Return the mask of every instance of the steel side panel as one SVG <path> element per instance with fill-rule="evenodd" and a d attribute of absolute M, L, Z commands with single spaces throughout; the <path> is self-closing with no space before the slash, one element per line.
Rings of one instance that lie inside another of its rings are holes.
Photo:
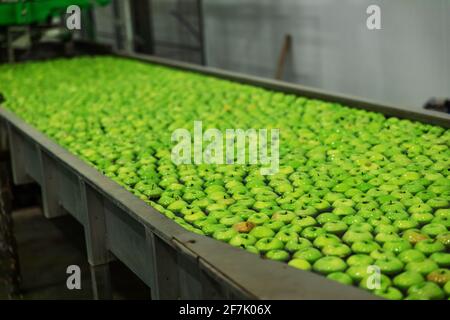
<path fill-rule="evenodd" d="M 120 260 L 124 263 L 145 283 L 150 287 L 152 286 L 153 267 L 152 254 L 151 250 L 147 247 L 145 229 L 143 225 L 137 221 L 133 219 L 125 212 L 110 202 L 105 202 L 105 216 L 107 239 L 107 248 Z"/>

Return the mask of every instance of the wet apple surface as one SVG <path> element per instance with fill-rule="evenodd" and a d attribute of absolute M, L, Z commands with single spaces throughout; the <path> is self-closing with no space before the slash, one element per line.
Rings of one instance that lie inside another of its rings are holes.
<path fill-rule="evenodd" d="M 62 146 L 189 231 L 208 236 L 268 259 L 286 263 L 291 267 L 318 273 L 332 280 L 362 288 L 382 297 L 393 299 L 450 299 L 450 177 L 450 130 L 427 124 L 400 119 L 337 104 L 277 92 L 194 73 L 114 57 L 84 57 L 80 58 L 0 66 L 0 90 L 6 99 L 4 106 Z M 174 164 L 171 157 L 173 132 L 180 127 L 194 133 L 194 121 L 202 121 L 204 128 L 231 129 L 265 129 L 276 128 L 280 130 L 279 171 L 271 175 L 261 175 L 260 165 L 229 164 Z M 381 271 L 378 288 L 371 285 L 373 266 Z"/>

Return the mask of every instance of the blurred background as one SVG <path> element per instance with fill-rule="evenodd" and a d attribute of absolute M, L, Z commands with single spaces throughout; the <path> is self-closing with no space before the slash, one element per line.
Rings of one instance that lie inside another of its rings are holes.
<path fill-rule="evenodd" d="M 83 8 L 80 31 L 68 31 L 64 25 L 64 16 L 57 15 L 47 20 L 47 27 L 60 24 L 61 28 L 59 33 L 54 28 L 47 30 L 40 24 L 38 38 L 36 30 L 38 24 L 21 26 L 26 32 L 17 31 L 20 27 L 14 27 L 13 45 L 17 50 L 26 48 L 30 38 L 42 44 L 49 41 L 57 35 L 61 38 L 82 39 L 112 46 L 117 49 L 160 56 L 268 78 L 279 78 L 283 80 L 339 93 L 354 95 L 401 107 L 419 109 L 431 98 L 444 98 L 449 96 L 450 88 L 450 2 L 446 0 L 424 1 L 420 0 L 216 0 L 104 0 Z M 369 30 L 366 25 L 368 6 L 374 4 L 381 8 L 381 30 Z M 5 46 L 7 26 L 3 26 L 3 60 L 7 55 Z M 46 55 L 50 51 L 47 44 Z"/>

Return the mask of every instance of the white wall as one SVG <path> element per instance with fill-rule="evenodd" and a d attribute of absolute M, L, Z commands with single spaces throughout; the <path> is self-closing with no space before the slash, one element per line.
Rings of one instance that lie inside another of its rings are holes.
<path fill-rule="evenodd" d="M 274 77 L 278 57 L 285 33 L 290 33 L 293 38 L 292 54 L 288 60 L 285 80 L 347 94 L 355 95 L 400 106 L 419 108 L 432 96 L 450 96 L 450 0 L 219 0 L 204 0 L 205 25 L 208 65 L 220 68 L 266 77 Z M 369 31 L 366 27 L 366 8 L 371 4 L 379 4 L 382 11 L 382 31 Z"/>

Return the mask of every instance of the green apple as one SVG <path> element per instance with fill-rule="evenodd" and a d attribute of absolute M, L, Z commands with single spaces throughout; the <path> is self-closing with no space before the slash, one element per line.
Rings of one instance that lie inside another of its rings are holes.
<path fill-rule="evenodd" d="M 339 207 L 335 207 L 332 212 L 334 214 L 340 217 L 346 216 L 353 215 L 356 213 L 355 209 L 351 208 L 353 207 L 346 206 L 343 206 Z"/>
<path fill-rule="evenodd" d="M 427 275 L 427 280 L 435 283 L 441 286 L 443 286 L 448 282 L 450 282 L 450 270 L 448 269 L 440 268 L 442 269 L 437 269 L 431 272 Z"/>
<path fill-rule="evenodd" d="M 256 201 L 253 205 L 253 209 L 260 211 L 264 209 L 267 209 L 275 205 L 277 203 L 270 201 Z"/>
<path fill-rule="evenodd" d="M 342 272 L 334 272 L 327 275 L 328 280 L 329 279 L 347 285 L 352 285 L 353 281 L 351 277 L 347 274 Z"/>
<path fill-rule="evenodd" d="M 410 193 L 406 191 L 402 190 L 396 190 L 389 194 L 397 200 L 409 199 L 413 197 L 414 196 Z"/>
<path fill-rule="evenodd" d="M 370 240 L 365 240 L 367 241 L 357 241 L 352 244 L 351 248 L 354 253 L 363 254 L 369 254 L 374 251 L 378 249 L 380 249 L 380 245 L 374 241 Z"/>
<path fill-rule="evenodd" d="M 405 270 L 418 272 L 425 276 L 426 275 L 435 270 L 439 268 L 439 266 L 433 260 L 429 259 L 426 259 L 422 261 L 416 261 L 410 262 L 406 265 Z"/>
<path fill-rule="evenodd" d="M 377 289 L 373 291 L 374 294 L 383 298 L 391 300 L 402 300 L 403 296 L 403 294 L 397 289 L 393 287 L 389 287 L 384 290 L 380 289 Z"/>
<path fill-rule="evenodd" d="M 317 222 L 314 217 L 308 216 L 307 217 L 299 218 L 294 219 L 291 223 L 291 224 L 298 225 L 304 228 L 314 226 L 318 225 L 317 224 Z"/>
<path fill-rule="evenodd" d="M 399 220 L 394 221 L 394 226 L 398 228 L 401 232 L 402 231 L 410 229 L 415 228 L 418 226 L 418 222 L 416 220 L 409 218 L 411 219 L 407 219 Z"/>
<path fill-rule="evenodd" d="M 232 215 L 231 214 L 228 210 L 224 209 L 217 209 L 219 210 L 215 210 L 209 211 L 208 217 L 212 217 L 216 219 L 219 220 L 224 217 Z"/>
<path fill-rule="evenodd" d="M 450 297 L 450 281 L 445 284 L 443 290 L 444 288 L 445 294 L 448 296 L 446 297 Z"/>
<path fill-rule="evenodd" d="M 379 288 L 370 288 L 374 285 L 374 274 L 368 274 L 362 278 L 359 284 L 360 287 L 367 290 L 381 290 L 385 291 L 386 290 L 390 287 L 392 283 L 390 279 L 390 278 L 385 275 L 381 274 L 380 279 Z"/>
<path fill-rule="evenodd" d="M 275 234 L 275 232 L 271 229 L 265 226 L 255 226 L 250 232 L 251 235 L 258 239 L 266 238 L 270 238 L 274 236 Z"/>
<path fill-rule="evenodd" d="M 434 217 L 435 216 L 431 213 L 429 212 L 426 212 L 422 213 L 415 213 L 411 215 L 411 219 L 415 220 L 419 225 L 422 225 L 430 223 Z"/>
<path fill-rule="evenodd" d="M 373 239 L 372 233 L 365 231 L 347 230 L 349 231 L 346 231 L 342 238 L 345 243 L 352 244 L 358 241 L 368 241 Z"/>
<path fill-rule="evenodd" d="M 423 201 L 428 201 L 428 200 L 436 197 L 436 194 L 427 190 L 419 192 L 416 195 L 416 197 Z"/>
<path fill-rule="evenodd" d="M 450 266 L 450 253 L 444 252 L 436 252 L 432 254 L 431 253 L 430 259 L 437 263 L 441 268 L 449 268 Z"/>
<path fill-rule="evenodd" d="M 348 229 L 347 224 L 341 221 L 334 221 L 336 222 L 330 221 L 332 222 L 327 222 L 323 225 L 323 229 L 329 233 L 337 235 L 342 235 Z"/>
<path fill-rule="evenodd" d="M 406 211 L 402 209 L 398 209 L 398 210 L 387 211 L 385 215 L 385 217 L 391 220 L 392 221 L 401 220 L 405 220 L 409 218 L 411 216 Z"/>
<path fill-rule="evenodd" d="M 390 241 L 395 241 L 401 239 L 398 235 L 397 232 L 387 232 L 385 233 L 378 233 L 375 237 L 375 241 L 379 243 L 383 244 Z"/>
<path fill-rule="evenodd" d="M 434 197 L 436 198 L 432 198 L 427 201 L 426 204 L 427 205 L 434 209 L 447 208 L 450 206 L 450 202 L 446 199 L 442 197 Z"/>
<path fill-rule="evenodd" d="M 259 255 L 260 253 L 258 249 L 253 245 L 244 245 L 243 248 L 247 251 L 252 253 L 257 254 Z"/>
<path fill-rule="evenodd" d="M 228 227 L 230 227 L 242 221 L 241 217 L 232 215 L 228 216 L 226 216 L 220 219 L 219 222 L 224 225 Z"/>
<path fill-rule="evenodd" d="M 281 240 L 268 237 L 260 239 L 256 242 L 255 246 L 259 251 L 263 253 L 267 252 L 271 250 L 276 250 L 283 249 L 284 245 L 282 241 Z"/>
<path fill-rule="evenodd" d="M 399 254 L 398 257 L 402 262 L 407 263 L 411 262 L 422 261 L 426 259 L 426 257 L 421 251 L 414 249 L 407 249 Z"/>
<path fill-rule="evenodd" d="M 415 285 L 419 284 L 425 281 L 425 280 L 421 273 L 413 271 L 406 271 L 396 276 L 393 280 L 394 285 L 400 289 L 405 291 L 412 286 Z"/>
<path fill-rule="evenodd" d="M 311 270 L 311 264 L 307 260 L 298 258 L 291 259 L 288 263 L 289 266 L 302 270 Z"/>
<path fill-rule="evenodd" d="M 333 244 L 328 244 L 323 247 L 322 249 L 322 253 L 326 256 L 336 256 L 342 258 L 343 258 L 351 254 L 352 250 L 346 245 L 341 243 L 331 243 Z"/>
<path fill-rule="evenodd" d="M 323 212 L 331 208 L 331 206 L 329 202 L 325 200 L 321 199 L 316 200 L 312 201 L 308 204 L 310 205 L 314 208 L 319 212 Z"/>
<path fill-rule="evenodd" d="M 271 250 L 266 253 L 265 257 L 272 260 L 281 261 L 288 261 L 289 259 L 289 254 L 288 252 L 283 250 L 275 249 L 276 250 Z"/>
<path fill-rule="evenodd" d="M 351 200 L 356 204 L 356 208 L 359 209 L 358 204 L 365 204 L 370 203 L 374 201 L 374 198 L 365 194 L 358 194 L 354 196 L 353 196 Z"/>
<path fill-rule="evenodd" d="M 407 241 L 403 239 L 397 239 L 399 240 L 394 240 L 385 242 L 383 245 L 383 249 L 387 251 L 390 251 L 396 254 L 402 253 L 401 252 L 412 248 L 411 244 Z"/>
<path fill-rule="evenodd" d="M 368 219 L 379 218 L 383 216 L 383 213 L 380 209 L 376 208 L 361 208 L 358 212 L 358 216 L 363 217 L 361 218 Z"/>
<path fill-rule="evenodd" d="M 224 225 L 218 224 L 206 224 L 202 227 L 202 231 L 208 236 L 212 236 L 216 231 L 222 230 L 226 230 L 227 229 Z"/>
<path fill-rule="evenodd" d="M 295 217 L 296 219 L 296 215 L 294 212 L 283 210 L 284 211 L 279 211 L 275 212 L 272 216 L 272 220 L 275 221 L 279 221 L 285 223 L 290 223 Z"/>
<path fill-rule="evenodd" d="M 351 225 L 348 229 L 352 231 L 367 232 L 371 232 L 373 231 L 373 227 L 371 224 L 364 222 L 360 222 L 362 223 L 356 223 Z"/>
<path fill-rule="evenodd" d="M 329 192 L 324 196 L 324 200 L 328 201 L 329 203 L 333 203 L 337 200 L 345 198 L 345 196 L 341 193 Z"/>
<path fill-rule="evenodd" d="M 355 207 L 359 212 L 364 211 L 366 211 L 377 210 L 379 206 L 378 202 L 376 201 L 371 197 L 365 196 L 365 198 L 361 199 L 354 200 L 356 203 Z M 354 197 L 353 197 L 352 200 L 356 198 Z"/>
<path fill-rule="evenodd" d="M 382 211 L 387 214 L 387 213 L 396 212 L 403 212 L 405 209 L 405 207 L 401 202 L 397 201 L 390 201 L 385 203 L 380 207 L 381 211 Z M 413 213 L 412 211 L 411 213 Z"/>
<path fill-rule="evenodd" d="M 437 240 L 443 244 L 446 248 L 448 251 L 450 248 L 450 232 L 444 232 L 446 233 L 442 233 L 437 236 L 436 239 Z"/>
<path fill-rule="evenodd" d="M 287 224 L 289 225 L 284 225 L 280 228 L 278 228 L 279 231 L 294 232 L 298 234 L 300 234 L 303 229 L 301 226 L 293 224 Z M 271 223 L 266 223 L 265 226 L 266 226 L 273 229 L 275 231 L 277 231 L 277 226 L 273 226 L 274 223 L 277 223 L 275 222 L 269 222 Z"/>
<path fill-rule="evenodd" d="M 435 217 L 431 222 L 433 223 L 440 224 L 446 227 L 446 228 L 450 228 L 450 217 Z"/>
<path fill-rule="evenodd" d="M 307 262 L 313 263 L 322 257 L 322 256 L 321 252 L 317 249 L 312 247 L 305 247 L 296 252 L 295 253 L 293 256 L 295 258 L 303 259 L 309 261 Z"/>
<path fill-rule="evenodd" d="M 280 221 L 271 221 L 264 223 L 264 226 L 269 228 L 276 232 L 279 231 L 284 228 L 289 228 L 290 231 L 294 231 L 299 232 L 303 229 L 299 226 L 291 224 L 287 225 Z"/>
<path fill-rule="evenodd" d="M 436 284 L 432 282 L 422 282 L 422 283 L 411 286 L 408 290 L 408 295 L 425 299 L 443 299 L 445 296 L 444 291 Z"/>
<path fill-rule="evenodd" d="M 390 257 L 395 257 L 395 255 L 393 252 L 380 249 L 378 250 L 373 251 L 370 253 L 370 257 L 376 260 L 378 259 L 382 259 Z"/>
<path fill-rule="evenodd" d="M 269 216 L 265 214 L 261 213 L 256 213 L 252 215 L 247 219 L 247 222 L 250 222 L 258 226 L 262 225 L 270 220 Z"/>
<path fill-rule="evenodd" d="M 287 241 L 285 245 L 285 249 L 290 252 L 295 252 L 300 250 L 306 248 L 312 247 L 312 243 L 307 239 L 303 238 L 299 238 L 296 240 L 291 240 Z"/>
<path fill-rule="evenodd" d="M 423 204 L 419 204 L 411 206 L 408 210 L 408 211 L 410 214 L 421 213 L 430 213 L 434 210 L 433 209 L 430 205 L 421 203 Z"/>
<path fill-rule="evenodd" d="M 415 245 L 415 249 L 419 251 L 420 251 L 426 255 L 430 255 L 437 252 L 441 252 L 445 250 L 445 246 L 440 242 L 436 240 L 427 239 L 419 242 Z"/>
<path fill-rule="evenodd" d="M 326 232 L 323 228 L 311 226 L 312 227 L 307 227 L 301 232 L 301 236 L 309 240 L 313 240 L 317 238 L 318 236 L 327 234 L 326 233 Z"/>
<path fill-rule="evenodd" d="M 326 246 L 334 244 L 339 244 L 341 240 L 340 239 L 340 238 L 332 234 L 321 234 L 315 238 L 313 243 L 315 247 L 319 248 L 320 249 L 324 248 Z"/>
<path fill-rule="evenodd" d="M 409 183 L 402 186 L 402 190 L 406 191 L 413 194 L 417 194 L 417 193 L 425 190 L 425 187 L 422 185 L 418 183 L 412 182 L 413 183 Z"/>
<path fill-rule="evenodd" d="M 177 200 L 173 202 L 166 208 L 169 210 L 173 212 L 178 213 L 184 208 L 188 205 L 188 203 L 182 200 Z"/>
<path fill-rule="evenodd" d="M 202 229 L 205 225 L 212 224 L 216 224 L 218 223 L 217 219 L 208 216 L 197 220 L 193 223 L 195 227 Z"/>
<path fill-rule="evenodd" d="M 364 264 L 358 264 L 356 265 L 350 266 L 346 271 L 346 272 L 355 282 L 359 282 L 365 277 L 369 274 L 370 269 L 370 265 Z"/>
<path fill-rule="evenodd" d="M 420 198 L 416 197 L 412 196 L 414 197 L 408 198 L 407 198 L 400 200 L 403 205 L 408 208 L 412 207 L 413 206 L 420 205 L 424 203 Z"/>
<path fill-rule="evenodd" d="M 328 256 L 318 259 L 313 265 L 313 270 L 317 272 L 323 274 L 327 274 L 325 275 L 335 272 L 340 272 L 344 271 L 347 267 L 346 263 L 340 258 L 332 256 Z"/>
<path fill-rule="evenodd" d="M 355 266 L 362 265 L 366 265 L 364 266 L 370 265 L 373 263 L 374 259 L 369 256 L 370 255 L 362 254 L 352 254 L 346 261 L 346 262 L 350 267 Z"/>
<path fill-rule="evenodd" d="M 213 237 L 217 240 L 225 242 L 229 242 L 232 238 L 238 234 L 238 232 L 231 228 L 226 228 L 228 229 L 219 230 L 215 231 L 213 235 Z"/>
<path fill-rule="evenodd" d="M 327 213 L 323 213 L 317 216 L 316 219 L 319 224 L 323 225 L 327 223 L 328 222 L 335 222 L 340 220 L 338 216 L 332 213 L 328 212 Z"/>
<path fill-rule="evenodd" d="M 248 209 L 241 209 L 237 212 L 234 212 L 233 214 L 238 216 L 241 217 L 242 220 L 247 221 L 250 217 L 251 216 L 256 213 L 254 210 Z M 232 212 L 231 209 L 231 207 L 229 207 L 230 210 L 228 211 Z"/>
<path fill-rule="evenodd" d="M 243 234 L 238 234 L 231 238 L 229 242 L 229 244 L 236 247 L 247 246 L 252 245 L 256 243 L 256 238 L 253 236 L 245 233 Z"/>
<path fill-rule="evenodd" d="M 311 206 L 308 207 L 307 205 L 306 207 L 302 206 L 301 207 L 297 207 L 295 210 L 295 214 L 300 217 L 312 217 L 318 214 L 318 210 Z"/>
<path fill-rule="evenodd" d="M 383 233 L 396 233 L 398 232 L 398 228 L 393 225 L 389 224 L 380 224 L 375 227 L 375 232 L 376 234 Z"/>
<path fill-rule="evenodd" d="M 402 238 L 406 240 L 413 245 L 414 245 L 422 241 L 429 239 L 428 237 L 419 230 L 417 229 L 411 229 L 404 231 L 402 235 Z"/>
<path fill-rule="evenodd" d="M 277 239 L 281 240 L 283 243 L 287 243 L 289 241 L 298 241 L 298 239 L 299 237 L 297 233 L 292 231 L 279 231 L 274 237 Z"/>
<path fill-rule="evenodd" d="M 450 216 L 450 209 L 439 209 L 435 211 L 435 216 L 439 218 L 449 218 Z"/>
<path fill-rule="evenodd" d="M 392 195 L 381 195 L 376 198 L 377 202 L 381 204 L 382 205 L 386 203 L 392 202 L 396 202 L 397 198 Z"/>
<path fill-rule="evenodd" d="M 344 217 L 340 220 L 350 226 L 351 225 L 358 223 L 364 222 L 365 220 L 366 219 L 358 215 L 349 215 Z"/>
<path fill-rule="evenodd" d="M 191 204 L 193 206 L 199 207 L 199 208 L 204 210 L 205 208 L 206 210 L 207 206 L 211 204 L 210 200 L 206 198 L 201 198 L 203 199 L 198 199 L 193 201 Z"/>
<path fill-rule="evenodd" d="M 374 218 L 370 218 L 366 221 L 370 224 L 375 227 L 376 227 L 383 224 L 390 224 L 391 222 L 392 221 L 388 218 L 384 216 L 380 216 L 382 217 Z"/>
<path fill-rule="evenodd" d="M 195 223 L 195 221 L 206 218 L 206 215 L 202 212 L 195 212 L 184 216 L 184 220 L 189 223 Z"/>
<path fill-rule="evenodd" d="M 375 265 L 378 266 L 383 274 L 392 275 L 398 274 L 398 273 L 402 271 L 404 265 L 402 261 L 397 258 L 391 257 L 383 259 L 379 259 L 375 261 Z"/>

